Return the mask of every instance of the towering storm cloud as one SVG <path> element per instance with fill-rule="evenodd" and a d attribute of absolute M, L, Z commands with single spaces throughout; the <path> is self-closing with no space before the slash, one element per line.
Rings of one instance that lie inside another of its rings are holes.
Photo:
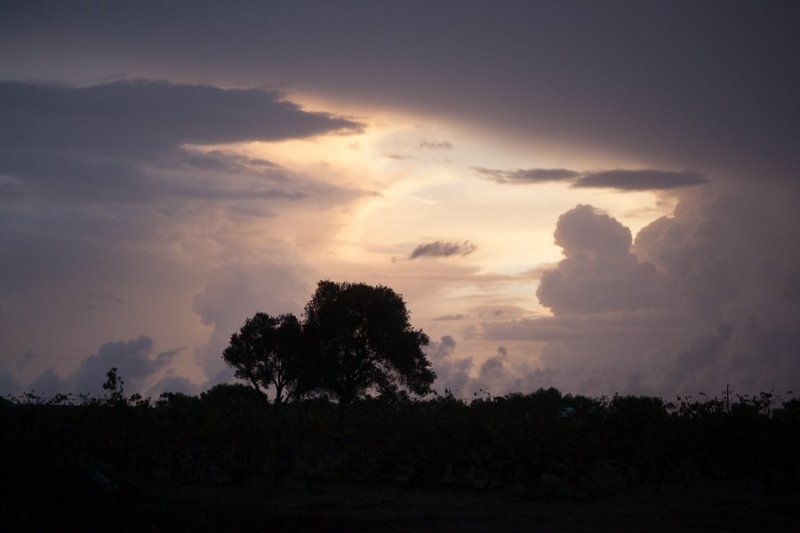
<path fill-rule="evenodd" d="M 542 304 L 552 309 L 555 314 L 566 313 L 584 314 L 609 311 L 659 308 L 668 296 L 656 269 L 651 263 L 640 263 L 631 250 L 632 240 L 630 230 L 609 216 L 598 213 L 590 206 L 581 205 L 559 217 L 555 232 L 555 243 L 561 247 L 566 258 L 559 263 L 557 268 L 543 274 L 536 294 Z"/>
<path fill-rule="evenodd" d="M 628 229 L 617 221 L 583 204 L 559 217 L 554 238 L 566 258 L 542 275 L 536 296 L 554 312 L 552 317 L 483 325 L 485 336 L 496 341 L 534 341 L 543 343 L 541 359 L 556 379 L 578 389 L 598 392 L 615 390 L 668 395 L 676 392 L 719 391 L 730 385 L 739 391 L 752 392 L 765 388 L 790 390 L 800 373 L 800 310 L 785 288 L 792 286 L 800 259 L 797 246 L 782 229 L 787 212 L 770 210 L 780 200 L 768 197 L 756 202 L 735 195 L 711 193 L 684 196 L 673 217 L 660 218 L 641 230 L 633 243 Z"/>

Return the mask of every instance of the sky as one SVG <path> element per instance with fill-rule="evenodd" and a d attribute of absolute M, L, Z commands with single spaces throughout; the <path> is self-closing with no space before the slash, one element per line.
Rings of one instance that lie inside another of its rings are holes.
<path fill-rule="evenodd" d="M 800 380 L 800 241 L 798 237 L 800 86 L 800 10 L 794 2 L 530 1 L 144 2 L 52 2 L 6 0 L 0 6 L 0 394 L 98 392 L 108 369 L 117 366 L 129 393 L 199 392 L 233 377 L 220 356 L 232 334 L 255 312 L 300 314 L 320 279 L 387 285 L 403 295 L 414 325 L 431 336 L 428 353 L 438 377 L 435 388 L 468 398 L 548 387 L 588 395 L 645 394 L 671 398 L 679 394 L 771 391 L 789 397 Z"/>

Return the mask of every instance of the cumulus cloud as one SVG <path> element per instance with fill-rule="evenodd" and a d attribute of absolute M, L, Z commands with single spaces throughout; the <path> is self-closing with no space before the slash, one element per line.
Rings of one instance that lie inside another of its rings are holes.
<path fill-rule="evenodd" d="M 580 205 L 559 217 L 555 233 L 555 243 L 561 247 L 566 258 L 559 263 L 556 268 L 543 273 L 537 292 L 540 302 L 557 313 L 575 313 L 580 314 L 659 307 L 665 297 L 662 287 L 663 283 L 656 269 L 652 264 L 640 262 L 631 251 L 632 240 L 630 231 L 616 220 L 598 212 L 590 206 Z"/>
<path fill-rule="evenodd" d="M 435 242 L 421 244 L 416 247 L 410 254 L 408 258 L 411 260 L 422 258 L 429 258 L 459 256 L 465 256 L 474 252 L 478 247 L 469 241 L 454 242 L 452 241 L 433 241 Z"/>
<path fill-rule="evenodd" d="M 182 376 L 174 375 L 169 375 L 164 377 L 146 391 L 146 396 L 151 397 L 157 397 L 164 393 L 180 393 L 192 396 L 198 395 L 206 389 L 206 383 L 200 384 L 194 383 Z"/>
<path fill-rule="evenodd" d="M 451 335 L 442 336 L 439 341 L 433 341 L 426 348 L 426 352 L 437 375 L 434 386 L 438 392 L 443 393 L 449 391 L 457 396 L 463 395 L 465 386 L 471 380 L 470 373 L 473 367 L 472 357 L 458 358 L 453 355 L 456 348 L 456 341 Z"/>
<path fill-rule="evenodd" d="M 791 204 L 769 194 L 754 193 L 746 202 L 742 196 L 709 191 L 682 195 L 674 216 L 659 219 L 642 229 L 632 243 L 629 230 L 613 218 L 587 206 L 578 206 L 561 216 L 556 226 L 555 241 L 562 248 L 565 259 L 542 273 L 537 293 L 541 303 L 551 308 L 553 316 L 482 322 L 476 331 L 478 339 L 532 349 L 540 363 L 538 371 L 563 389 L 592 394 L 626 393 L 670 395 L 701 391 L 718 394 L 728 384 L 739 393 L 778 388 L 792 388 L 800 367 L 800 314 L 795 298 L 800 247 L 784 229 L 792 224 Z M 506 385 L 515 381 L 524 385 L 527 374 L 513 378 L 510 374 L 499 381 Z"/>
<path fill-rule="evenodd" d="M 679 172 L 650 169 L 627 170 L 622 169 L 594 172 L 584 172 L 562 168 L 548 169 L 540 168 L 509 170 L 491 169 L 480 167 L 474 168 L 481 177 L 502 184 L 531 184 L 562 181 L 570 183 L 572 187 L 583 188 L 608 188 L 620 191 L 660 191 L 705 184 L 708 180 L 700 173 L 684 171 Z"/>
<path fill-rule="evenodd" d="M 103 394 L 102 384 L 106 381 L 108 371 L 112 368 L 117 368 L 118 374 L 123 380 L 125 393 L 144 392 L 150 387 L 150 383 L 157 378 L 160 372 L 168 368 L 174 357 L 184 350 L 184 348 L 154 354 L 154 342 L 150 337 L 140 336 L 128 341 L 109 342 L 102 344 L 96 352 L 83 361 L 77 369 L 65 377 L 61 377 L 53 368 L 49 368 L 39 375 L 30 385 L 29 389 L 41 395 L 50 396 L 61 393 L 91 394 L 95 396 Z"/>
<path fill-rule="evenodd" d="M 455 339 L 449 335 L 444 335 L 437 341 L 433 341 L 426 348 L 426 352 L 437 375 L 437 379 L 434 385 L 437 392 L 441 394 L 448 391 L 456 397 L 468 400 L 489 395 L 497 396 L 520 391 L 530 391 L 545 386 L 552 386 L 555 373 L 552 369 L 531 369 L 527 363 L 512 359 L 507 347 L 499 345 L 491 356 L 482 358 L 482 363 L 476 365 L 472 356 L 459 356 Z"/>
<path fill-rule="evenodd" d="M 300 315 L 302 305 L 314 291 L 307 281 L 313 278 L 302 264 L 287 262 L 286 264 L 240 263 L 218 268 L 209 275 L 205 287 L 195 295 L 192 308 L 205 325 L 214 327 L 207 344 L 196 349 L 196 357 L 211 385 L 232 380 L 234 371 L 222 361 L 222 353 L 229 343 L 231 335 L 239 330 L 247 319 L 257 312 L 264 312 L 275 315 L 290 312 Z"/>
<path fill-rule="evenodd" d="M 0 395 L 8 395 L 15 396 L 23 392 L 23 388 L 17 376 L 7 369 L 0 370 Z"/>

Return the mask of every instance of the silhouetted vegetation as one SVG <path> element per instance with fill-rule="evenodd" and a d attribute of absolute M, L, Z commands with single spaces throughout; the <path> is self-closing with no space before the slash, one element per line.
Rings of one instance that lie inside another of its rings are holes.
<path fill-rule="evenodd" d="M 770 395 L 736 397 L 728 406 L 724 400 L 684 398 L 673 404 L 657 398 L 629 396 L 594 398 L 561 394 L 557 389 L 463 401 L 447 395 L 416 401 L 401 396 L 355 399 L 344 407 L 323 397 L 274 405 L 251 386 L 218 385 L 198 397 L 165 393 L 155 402 L 137 396 L 126 397 L 114 389 L 103 398 L 63 396 L 46 400 L 30 394 L 0 403 L 2 477 L 16 489 L 0 503 L 4 516 L 18 516 L 21 509 L 30 509 L 20 520 L 39 520 L 39 505 L 65 509 L 70 502 L 103 501 L 115 494 L 128 503 L 151 493 L 154 487 L 250 487 L 265 495 L 288 490 L 314 490 L 328 486 L 374 486 L 482 491 L 514 490 L 535 499 L 564 498 L 592 501 L 634 490 L 678 494 L 716 487 L 734 487 L 763 494 L 797 494 L 800 469 L 800 405 L 797 400 L 779 403 Z"/>
<path fill-rule="evenodd" d="M 301 393 L 303 384 L 309 382 L 304 377 L 313 363 L 307 356 L 302 328 L 298 318 L 291 314 L 286 314 L 276 317 L 260 312 L 247 319 L 240 332 L 232 335 L 229 346 L 223 351 L 223 360 L 236 369 L 235 376 L 251 384 L 256 391 L 264 394 L 269 387 L 274 387 L 274 402 L 278 404 L 296 397 Z"/>
<path fill-rule="evenodd" d="M 795 449 L 800 439 L 800 407 L 796 399 L 778 405 L 770 395 L 738 397 L 728 406 L 720 399 L 695 400 L 690 398 L 667 404 L 659 398 L 628 396 L 599 399 L 561 394 L 556 388 L 464 402 L 449 395 L 423 400 L 393 397 L 356 399 L 345 408 L 322 397 L 279 405 L 269 403 L 253 388 L 241 385 L 218 385 L 198 397 L 166 392 L 155 402 L 136 396 L 126 397 L 114 391 L 102 398 L 64 396 L 45 400 L 30 394 L 1 402 L 4 468 L 19 464 L 47 464 L 59 470 L 96 470 L 116 484 L 147 483 L 155 480 L 197 483 L 258 483 L 277 488 L 286 483 L 384 483 L 414 486 L 515 487 L 537 492 L 543 479 L 557 479 L 586 497 L 643 485 L 657 489 L 667 483 L 688 491 L 694 483 L 744 484 L 763 490 L 793 490 L 797 487 L 800 458 Z"/>
<path fill-rule="evenodd" d="M 341 283 L 321 281 L 305 308 L 303 323 L 290 313 L 274 317 L 264 313 L 257 313 L 247 320 L 239 332 L 233 335 L 223 355 L 224 360 L 236 369 L 236 376 L 264 394 L 270 387 L 274 392 L 273 400 L 277 405 L 287 400 L 310 396 L 333 396 L 342 404 L 347 404 L 371 391 L 383 396 L 395 396 L 410 392 L 422 395 L 430 393 L 435 374 L 422 348 L 430 342 L 426 334 L 411 327 L 407 308 L 401 296 L 386 286 L 371 286 L 361 283 Z"/>

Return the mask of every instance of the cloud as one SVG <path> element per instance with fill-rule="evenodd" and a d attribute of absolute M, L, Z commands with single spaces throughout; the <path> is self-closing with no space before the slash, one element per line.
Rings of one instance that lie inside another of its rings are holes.
<path fill-rule="evenodd" d="M 435 321 L 456 321 L 465 319 L 466 315 L 458 313 L 460 314 L 450 314 L 438 316 L 433 319 Z"/>
<path fill-rule="evenodd" d="M 791 2 L 777 3 L 756 16 L 748 4 L 721 12 L 714 4 L 690 4 L 589 6 L 578 13 L 567 3 L 506 3 L 501 7 L 474 1 L 454 20 L 451 5 L 390 5 L 379 11 L 353 5 L 301 3 L 282 9 L 236 1 L 225 12 L 205 3 L 189 11 L 180 5 L 151 7 L 138 4 L 120 6 L 112 12 L 101 9 L 44 9 L 21 2 L 4 10 L 0 31 L 5 37 L 0 67 L 5 76 L 23 79 L 50 74 L 61 79 L 98 79 L 120 69 L 140 74 L 177 72 L 188 79 L 220 78 L 267 85 L 291 81 L 293 87 L 362 109 L 412 109 L 415 114 L 475 124 L 488 131 L 510 134 L 533 146 L 542 138 L 556 146 L 591 147 L 595 153 L 638 154 L 643 161 L 667 161 L 749 173 L 753 181 L 792 179 L 799 164 L 793 136 L 799 113 L 793 104 L 800 85 L 792 52 L 798 44 L 796 7 Z M 52 50 L 70 50 L 71 54 L 53 54 Z M 447 39 L 443 41 L 441 29 L 447 27 Z"/>
<path fill-rule="evenodd" d="M 126 394 L 145 392 L 160 372 L 168 368 L 172 361 L 184 348 L 171 350 L 153 355 L 154 342 L 150 337 L 141 336 L 127 341 L 108 342 L 101 345 L 95 354 L 91 355 L 81 363 L 79 367 L 63 379 L 52 367 L 42 372 L 30 385 L 29 389 L 41 395 L 50 396 L 61 393 L 89 394 L 94 396 L 103 395 L 102 385 L 106 380 L 108 371 L 112 368 L 117 368 L 118 374 L 124 381 L 124 390 Z"/>
<path fill-rule="evenodd" d="M 441 393 L 448 391 L 459 397 L 470 380 L 470 372 L 473 366 L 472 357 L 458 358 L 453 356 L 456 349 L 456 342 L 452 336 L 446 335 L 441 337 L 439 341 L 433 341 L 425 349 L 433 368 L 438 376 L 434 385 L 437 391 Z"/>
<path fill-rule="evenodd" d="M 345 118 L 304 110 L 275 91 L 226 89 L 207 85 L 176 84 L 160 81 L 130 80 L 89 86 L 70 86 L 38 83 L 0 82 L 0 217 L 0 329 L 6 342 L 40 354 L 43 330 L 49 343 L 87 355 L 107 338 L 128 339 L 145 330 L 167 347 L 207 341 L 208 332 L 192 309 L 192 299 L 208 285 L 218 268 L 265 262 L 274 267 L 306 271 L 297 253 L 298 248 L 311 257 L 336 228 L 342 214 L 330 208 L 347 205 L 368 193 L 337 184 L 327 176 L 296 172 L 227 144 L 287 140 L 355 132 L 361 125 Z M 46 369 L 41 360 L 18 374 L 26 385 Z M 268 292 L 273 276 L 254 279 L 250 291 L 261 296 Z M 72 370 L 69 358 L 53 363 L 55 378 Z M 187 377 L 196 381 L 198 368 L 184 367 Z"/>
<path fill-rule="evenodd" d="M 785 289 L 784 293 L 787 299 L 796 302 L 800 302 L 800 270 L 791 274 L 787 280 L 785 285 Z"/>
<path fill-rule="evenodd" d="M 430 243 L 420 244 L 412 251 L 408 258 L 411 260 L 422 258 L 450 257 L 455 255 L 464 256 L 471 254 L 477 249 L 476 245 L 468 241 L 457 242 L 449 241 L 435 241 Z"/>
<path fill-rule="evenodd" d="M 469 400 L 489 394 L 495 396 L 522 391 L 530 391 L 545 386 L 553 386 L 554 371 L 549 369 L 540 369 L 532 370 L 528 365 L 512 358 L 505 346 L 499 345 L 491 356 L 482 358 L 482 363 L 476 366 L 473 357 L 457 357 L 457 343 L 451 335 L 444 335 L 437 341 L 433 341 L 426 348 L 426 353 L 438 378 L 434 385 L 437 392 L 443 394 L 447 390 L 456 397 Z"/>
<path fill-rule="evenodd" d="M 15 396 L 23 392 L 23 388 L 19 380 L 15 374 L 5 368 L 0 371 L 0 396 L 8 395 Z"/>
<path fill-rule="evenodd" d="M 691 327 L 694 321 L 690 318 L 671 311 L 655 310 L 627 310 L 625 311 L 614 311 L 592 314 L 567 314 L 529 319 L 517 319 L 509 321 L 486 322 L 481 324 L 482 338 L 494 341 L 521 341 L 572 342 L 611 341 L 617 339 L 631 339 L 637 337 L 648 340 L 654 330 L 659 330 L 663 333 L 682 333 Z"/>
<path fill-rule="evenodd" d="M 451 143 L 447 141 L 438 141 L 422 140 L 419 144 L 419 148 L 423 149 L 436 150 L 451 150 L 453 147 Z"/>
<path fill-rule="evenodd" d="M 127 80 L 85 87 L 75 87 L 0 81 L 0 119 L 6 126 L 0 132 L 0 172 L 13 176 L 22 183 L 22 191 L 30 189 L 88 198 L 143 202 L 152 200 L 159 194 L 204 194 L 212 196 L 225 193 L 218 186 L 203 190 L 199 182 L 175 183 L 174 172 L 182 167 L 207 171 L 236 170 L 240 173 L 275 174 L 275 167 L 266 162 L 215 152 L 205 155 L 183 149 L 184 145 L 214 145 L 256 140 L 269 141 L 298 138 L 343 131 L 356 131 L 361 127 L 355 122 L 323 113 L 305 111 L 275 91 L 231 89 L 200 85 L 182 85 L 150 80 Z M 285 193 L 273 187 L 263 190 L 230 190 L 226 194 L 241 197 L 296 197 L 291 193 Z"/>
<path fill-rule="evenodd" d="M 701 185 L 708 181 L 703 175 L 692 172 L 673 172 L 649 169 L 639 170 L 613 170 L 586 174 L 572 184 L 576 188 L 609 188 L 624 191 L 669 190 L 683 187 Z"/>
<path fill-rule="evenodd" d="M 497 354 L 487 359 L 481 364 L 478 375 L 478 383 L 485 384 L 498 382 L 503 379 L 506 375 L 505 365 L 508 359 L 508 350 L 503 346 L 497 347 Z M 485 390 L 489 388 L 488 385 L 483 385 Z"/>
<path fill-rule="evenodd" d="M 206 387 L 202 384 L 196 384 L 184 377 L 175 375 L 168 375 L 161 379 L 146 391 L 145 396 L 150 397 L 157 398 L 163 393 L 180 393 L 192 396 L 199 395 Z"/>
<path fill-rule="evenodd" d="M 666 295 L 662 289 L 663 283 L 655 267 L 651 263 L 640 262 L 631 250 L 631 234 L 629 230 L 613 218 L 598 212 L 589 205 L 580 205 L 560 216 L 555 231 L 555 243 L 561 247 L 566 258 L 557 264 L 557 268 L 543 272 L 537 293 L 540 302 L 557 313 L 574 313 L 581 314 L 660 307 Z"/>
<path fill-rule="evenodd" d="M 800 246 L 785 229 L 795 224 L 793 201 L 781 199 L 780 194 L 747 187 L 735 195 L 708 188 L 683 191 L 673 217 L 662 217 L 641 230 L 632 243 L 629 230 L 610 216 L 582 204 L 562 215 L 556 224 L 555 241 L 562 248 L 565 259 L 542 272 L 537 294 L 541 303 L 552 309 L 553 316 L 484 321 L 475 328 L 475 337 L 486 342 L 500 343 L 516 353 L 523 349 L 535 355 L 534 366 L 558 388 L 590 394 L 625 392 L 666 396 L 703 391 L 717 395 L 728 384 L 739 393 L 792 388 L 800 366 L 800 312 L 796 299 Z M 504 388 L 534 374 L 518 372 L 500 380 Z M 507 367 L 525 359 L 509 357 Z"/>
<path fill-rule="evenodd" d="M 300 315 L 302 305 L 314 290 L 307 281 L 314 278 L 303 264 L 288 261 L 284 263 L 241 263 L 220 267 L 209 274 L 204 288 L 195 295 L 192 308 L 205 325 L 214 327 L 208 343 L 196 349 L 196 358 L 211 385 L 233 379 L 233 370 L 224 363 L 222 355 L 230 340 L 231 335 L 239 330 L 247 319 L 257 312 L 264 312 L 275 315 L 290 312 Z"/>
<path fill-rule="evenodd" d="M 324 113 L 303 111 L 299 106 L 284 99 L 282 94 L 276 91 L 249 89 L 226 89 L 205 85 L 187 85 L 151 80 L 125 80 L 85 87 L 34 84 L 18 82 L 0 82 L 0 116 L 18 129 L 13 135 L 4 130 L 1 138 L 15 148 L 32 144 L 51 147 L 80 147 L 91 146 L 106 154 L 164 150 L 187 144 L 225 144 L 247 140 L 275 140 L 306 137 L 335 131 L 359 129 L 358 123 Z"/>
<path fill-rule="evenodd" d="M 628 170 L 623 169 L 595 172 L 584 172 L 562 168 L 550 169 L 536 168 L 530 169 L 504 170 L 475 167 L 479 175 L 484 178 L 502 184 L 534 184 L 552 182 L 566 182 L 577 188 L 609 188 L 621 191 L 660 191 L 705 184 L 709 181 L 702 175 L 694 172 L 678 172 L 650 169 Z"/>
<path fill-rule="evenodd" d="M 480 167 L 473 168 L 482 177 L 498 183 L 507 184 L 522 184 L 541 183 L 559 181 L 570 181 L 580 176 L 580 172 L 572 170 L 560 168 L 554 169 L 536 168 L 530 169 L 519 169 L 511 171 L 505 170 L 491 169 Z"/>
<path fill-rule="evenodd" d="M 722 324 L 715 333 L 699 337 L 693 340 L 687 350 L 679 354 L 675 359 L 672 370 L 664 385 L 664 390 L 669 392 L 687 390 L 687 382 L 693 384 L 695 388 L 702 387 L 705 380 L 701 379 L 700 372 L 714 372 L 719 370 L 719 359 L 723 356 L 726 346 L 730 342 L 731 328 Z"/>

